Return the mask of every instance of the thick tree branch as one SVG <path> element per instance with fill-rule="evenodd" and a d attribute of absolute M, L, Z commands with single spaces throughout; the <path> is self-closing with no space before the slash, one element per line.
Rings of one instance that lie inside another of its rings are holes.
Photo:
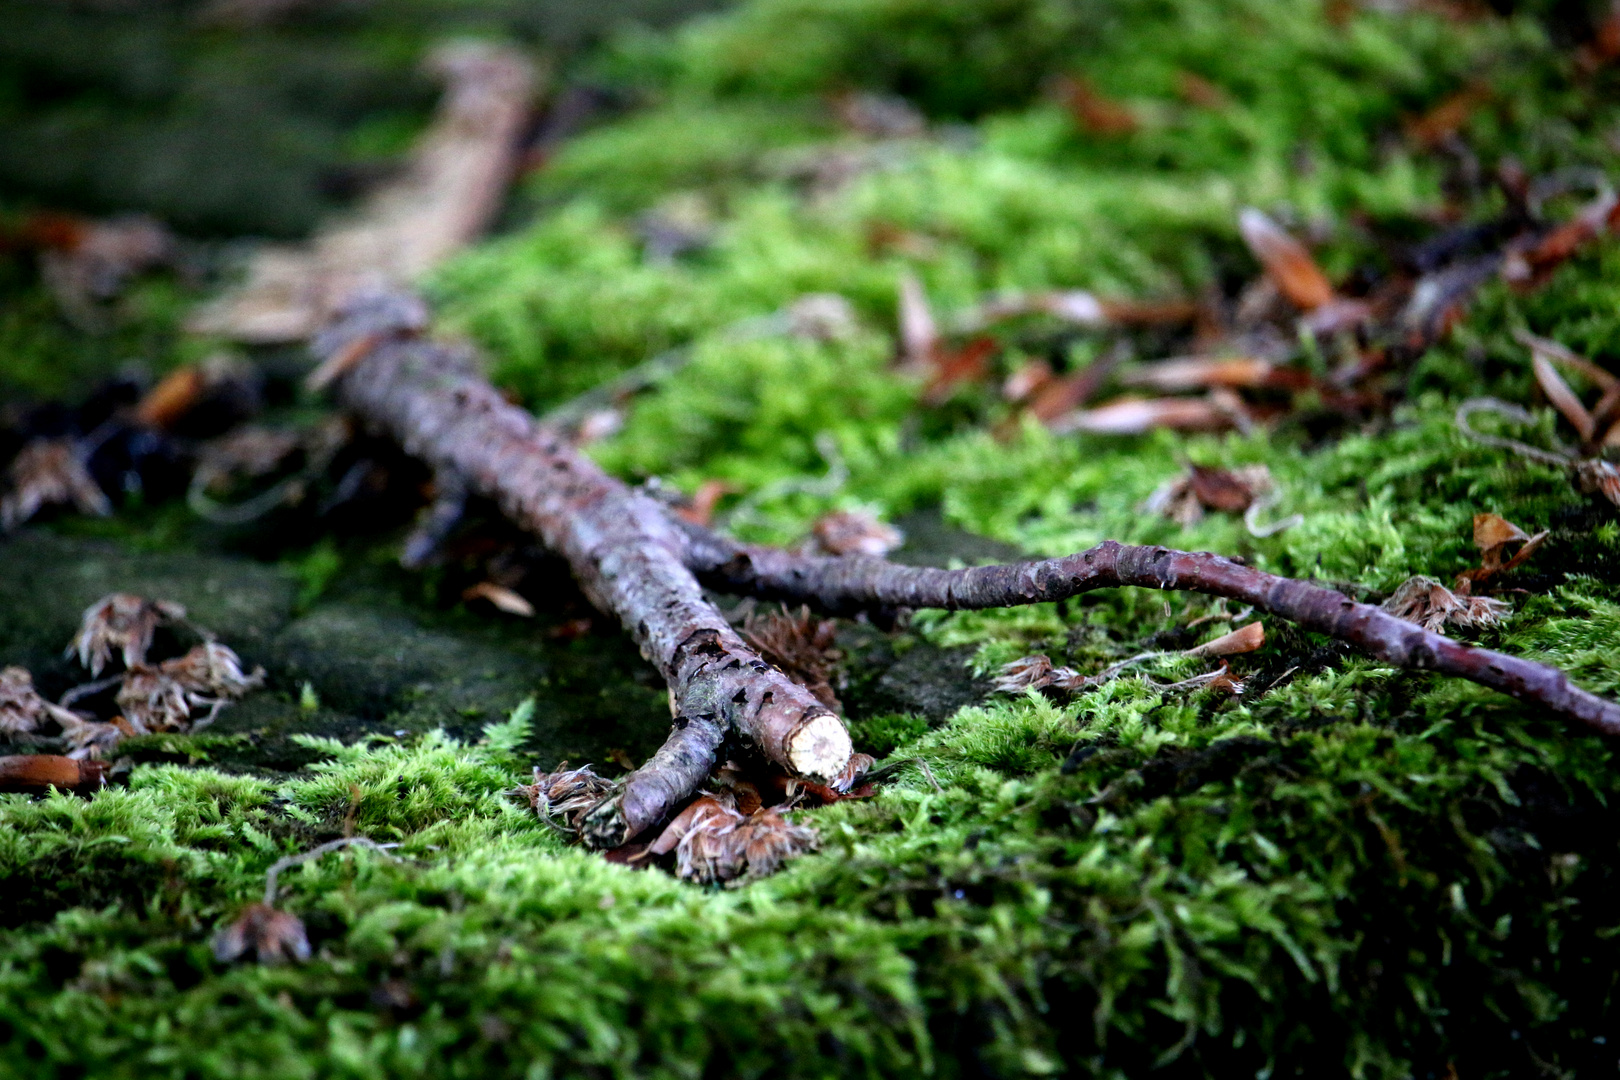
<path fill-rule="evenodd" d="M 910 608 L 983 609 L 1059 600 L 1100 588 L 1127 586 L 1202 593 L 1236 600 L 1357 646 L 1379 659 L 1403 668 L 1426 669 L 1472 681 L 1578 720 L 1607 735 L 1620 735 L 1620 706 L 1573 685 L 1562 671 L 1550 666 L 1457 642 L 1319 585 L 1261 572 L 1220 556 L 1107 541 L 1087 551 L 1056 559 L 954 570 L 900 566 L 872 556 L 820 557 L 737 543 L 702 527 L 681 523 L 687 538 L 686 565 L 711 589 L 794 602 L 808 602 L 832 614 L 852 614 L 862 610 Z"/>
<path fill-rule="evenodd" d="M 459 475 L 471 490 L 494 499 L 513 520 L 536 533 L 550 549 L 565 557 L 592 603 L 618 616 L 670 686 L 676 730 L 654 759 L 629 776 L 616 794 L 588 814 L 583 829 L 587 841 L 602 847 L 622 843 L 665 817 L 708 776 L 723 736 L 732 731 L 793 775 L 824 784 L 839 776 L 851 754 L 850 739 L 840 720 L 810 694 L 752 651 L 712 605 L 684 564 L 685 538 L 659 504 L 608 476 L 562 438 L 501 397 L 475 370 L 468 353 L 418 337 L 428 318 L 420 302 L 402 294 L 375 294 L 352 301 L 343 315 L 315 341 L 322 360 L 344 359 L 336 388 L 343 403 L 371 424 L 384 429 L 442 475 Z"/>

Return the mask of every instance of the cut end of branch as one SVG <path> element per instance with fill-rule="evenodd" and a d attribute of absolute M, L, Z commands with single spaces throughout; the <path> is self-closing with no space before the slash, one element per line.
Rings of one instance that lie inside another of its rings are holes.
<path fill-rule="evenodd" d="M 788 745 L 789 762 L 794 772 L 803 778 L 819 783 L 829 783 L 842 774 L 853 752 L 851 739 L 843 723 L 831 713 L 822 713 L 805 722 L 791 738 Z"/>

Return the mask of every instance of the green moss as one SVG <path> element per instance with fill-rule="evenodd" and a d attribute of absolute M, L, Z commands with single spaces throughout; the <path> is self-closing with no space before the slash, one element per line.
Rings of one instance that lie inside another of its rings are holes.
<path fill-rule="evenodd" d="M 127 784 L 85 798 L 0 801 L 0 1065 L 39 1076 L 1148 1075 L 1510 1076 L 1611 1070 L 1616 1007 L 1619 780 L 1609 743 L 1470 684 L 1390 669 L 1270 618 L 1263 649 L 1231 660 L 1244 695 L 1162 690 L 1208 664 L 1167 655 L 1064 705 L 1036 696 L 986 698 L 980 675 L 1035 650 L 1089 674 L 1137 652 L 1191 645 L 1188 621 L 1231 611 L 1203 597 L 1125 590 L 1004 612 L 919 614 L 905 631 L 849 628 L 851 730 L 864 751 L 931 765 L 902 771 L 873 798 L 812 811 L 824 849 L 744 889 L 704 891 L 565 847 L 509 791 L 552 752 L 651 746 L 662 727 L 660 695 L 629 655 L 586 640 L 542 654 L 514 632 L 499 654 L 351 589 L 352 559 L 316 549 L 276 583 L 281 702 L 243 704 L 216 741 L 147 745 Z M 1531 13 L 1466 21 L 1282 3 L 914 4 L 897 0 L 756 0 L 674 35 L 626 39 L 598 70 L 634 76 L 650 107 L 575 139 L 530 183 L 542 214 L 448 266 L 432 283 L 444 323 L 485 347 L 497 380 L 538 407 L 559 402 L 675 345 L 691 351 L 592 452 L 618 475 L 735 486 L 719 512 L 749 537 L 790 542 L 832 507 L 936 520 L 1031 554 L 1060 554 L 1109 538 L 1235 553 L 1268 570 L 1328 580 L 1374 600 L 1418 572 L 1445 579 L 1475 564 L 1471 517 L 1490 510 L 1552 538 L 1509 583 L 1512 614 L 1467 639 L 1566 667 L 1584 687 L 1620 694 L 1620 533 L 1612 507 L 1577 494 L 1563 473 L 1463 439 L 1452 421 L 1458 401 L 1484 393 L 1535 404 L 1517 327 L 1553 335 L 1608 362 L 1618 340 L 1615 241 L 1600 242 L 1529 295 L 1488 285 L 1461 326 L 1414 367 L 1395 413 L 1355 429 L 1313 412 L 1251 436 L 1066 437 L 1008 424 L 992 380 L 928 411 L 890 366 L 898 274 L 917 272 L 942 315 L 1002 288 L 1088 288 L 1113 297 L 1184 296 L 1254 276 L 1233 224 L 1238 207 L 1259 203 L 1313 236 L 1333 273 L 1389 264 L 1396 241 L 1427 234 L 1451 165 L 1402 141 L 1401 123 L 1478 79 L 1494 91 L 1463 129 L 1485 166 L 1512 152 L 1536 170 L 1613 165 L 1613 72 L 1581 73 Z M 301 968 L 215 965 L 209 937 L 260 891 L 272 862 L 349 830 L 401 846 L 329 855 L 283 876 L 283 905 L 307 923 L 316 957 Z M 1299 526 L 1262 540 L 1223 514 L 1184 528 L 1140 509 L 1187 462 L 1267 465 Z M 852 86 L 899 93 L 963 125 L 883 148 L 876 165 L 833 190 L 803 190 L 803 166 L 873 149 L 832 129 L 820 96 Z M 849 297 L 861 325 L 835 342 L 737 336 L 734 325 L 824 290 Z M 1082 74 L 1140 117 L 1137 131 L 1112 140 L 1082 131 L 1039 90 L 1056 73 Z M 675 197 L 713 215 L 709 245 L 662 266 L 643 259 L 637 217 Z M 1008 353 L 1081 363 L 1108 342 L 1033 322 L 1007 333 Z M 224 770 L 271 727 L 289 745 L 274 779 Z M 463 712 L 535 698 L 481 740 Z M 1177 97 L 1181 71 L 1217 84 L 1226 102 L 1197 107 Z M 31 613 L 12 637 L 33 656 L 63 637 Z M 372 738 L 329 724 L 329 707 L 375 713 Z M 1523 438 L 1547 445 L 1561 422 L 1545 408 Z M 1463 194 L 1470 219 L 1499 211 L 1496 195 Z M 553 678 L 611 697 L 551 696 Z M 308 711 L 293 702 L 306 677 L 321 689 Z M 288 623 L 299 585 L 314 608 Z"/>

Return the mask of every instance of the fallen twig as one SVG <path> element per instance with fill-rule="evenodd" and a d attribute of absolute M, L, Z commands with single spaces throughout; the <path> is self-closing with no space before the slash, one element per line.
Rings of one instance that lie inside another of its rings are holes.
<path fill-rule="evenodd" d="M 1100 588 L 1129 586 L 1202 593 L 1236 600 L 1359 647 L 1375 657 L 1399 667 L 1431 670 L 1473 681 L 1578 720 L 1606 734 L 1620 735 L 1620 706 L 1573 685 L 1562 671 L 1536 662 L 1458 643 L 1328 588 L 1255 570 L 1221 556 L 1107 541 L 1082 553 L 1043 561 L 952 570 L 900 566 L 872 557 L 819 558 L 739 543 L 688 525 L 687 563 L 705 584 L 733 592 L 810 605 L 834 614 L 852 614 L 862 610 L 910 608 L 981 609 L 1056 601 Z"/>

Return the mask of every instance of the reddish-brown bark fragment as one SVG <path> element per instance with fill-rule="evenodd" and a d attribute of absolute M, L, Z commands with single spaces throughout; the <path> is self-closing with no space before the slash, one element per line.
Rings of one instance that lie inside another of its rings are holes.
<path fill-rule="evenodd" d="M 77 760 L 66 756 L 40 754 L 0 756 L 0 792 L 43 793 L 53 788 L 74 792 L 91 791 L 104 786 L 107 766 L 101 762 Z"/>

